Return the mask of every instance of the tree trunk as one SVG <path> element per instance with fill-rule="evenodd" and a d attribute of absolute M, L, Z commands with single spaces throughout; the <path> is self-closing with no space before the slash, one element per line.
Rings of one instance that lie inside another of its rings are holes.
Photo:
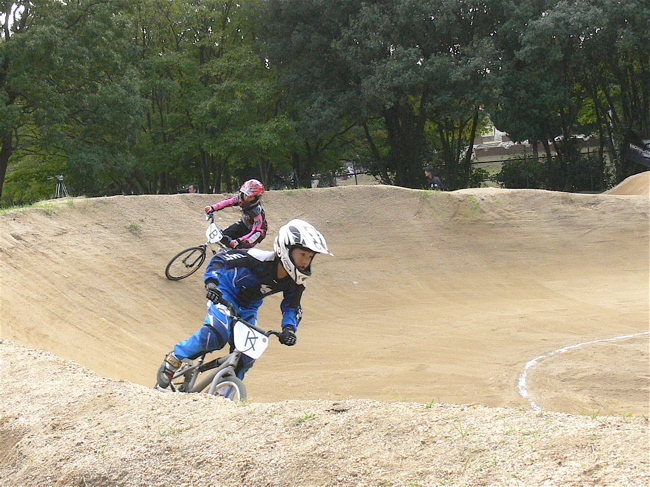
<path fill-rule="evenodd" d="M 418 132 L 420 127 L 415 116 L 410 111 L 410 107 L 405 108 L 396 105 L 383 111 L 384 119 L 386 124 L 390 146 L 390 160 L 389 165 L 395 173 L 395 185 L 413 188 L 421 188 L 423 150 L 423 134 Z"/>
<path fill-rule="evenodd" d="M 370 148 L 371 154 L 372 154 L 373 166 L 378 168 L 378 173 L 380 177 L 381 182 L 385 184 L 389 183 L 389 177 L 388 173 L 386 169 L 386 165 L 382 158 L 368 127 L 367 123 L 364 121 L 362 125 L 366 139 Z"/>
<path fill-rule="evenodd" d="M 2 138 L 2 145 L 0 148 L 0 200 L 1 198 L 7 169 L 9 160 L 13 152 L 13 139 L 12 134 L 9 130 Z"/>
<path fill-rule="evenodd" d="M 467 151 L 466 152 L 464 160 L 464 170 L 465 186 L 468 187 L 471 181 L 471 177 L 472 169 L 471 161 L 473 153 L 473 142 L 475 138 L 478 125 L 479 115 L 479 111 L 478 106 L 474 112 L 472 119 L 472 123 Z"/>

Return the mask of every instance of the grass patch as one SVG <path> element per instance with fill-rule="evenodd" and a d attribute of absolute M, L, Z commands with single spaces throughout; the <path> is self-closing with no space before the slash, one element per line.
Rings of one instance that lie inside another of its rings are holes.
<path fill-rule="evenodd" d="M 28 208 L 32 205 L 22 205 L 18 206 L 14 206 L 4 207 L 0 208 L 0 215 L 2 215 L 10 213 L 24 209 Z"/>
<path fill-rule="evenodd" d="M 312 413 L 308 413 L 298 418 L 293 422 L 294 426 L 297 426 L 311 419 L 316 415 Z"/>
<path fill-rule="evenodd" d="M 189 430 L 193 427 L 191 426 L 184 426 L 180 427 L 166 426 L 167 427 L 157 429 L 160 436 L 171 436 L 183 433 L 185 431 Z"/>
<path fill-rule="evenodd" d="M 456 419 L 454 423 L 454 427 L 458 433 L 459 433 L 462 438 L 466 437 L 469 433 L 469 427 L 463 423 L 460 419 Z"/>
<path fill-rule="evenodd" d="M 142 228 L 139 222 L 130 222 L 126 227 L 127 230 L 134 235 L 139 236 L 140 236 L 142 232 Z"/>

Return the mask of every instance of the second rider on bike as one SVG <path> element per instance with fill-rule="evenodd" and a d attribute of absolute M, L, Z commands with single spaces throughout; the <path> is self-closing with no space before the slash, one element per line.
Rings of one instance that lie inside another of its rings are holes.
<path fill-rule="evenodd" d="M 226 250 L 213 255 L 203 276 L 208 300 L 208 310 L 202 327 L 186 340 L 179 342 L 167 356 L 158 370 L 157 388 L 167 388 L 176 370 L 180 367 L 183 358 L 193 359 L 202 353 L 222 348 L 232 340 L 232 318 L 214 303 L 224 300 L 233 305 L 241 318 L 256 325 L 258 310 L 266 296 L 280 292 L 284 294 L 280 306 L 282 314 L 282 332 L 279 337 L 281 343 L 292 347 L 296 342 L 296 332 L 302 316 L 301 299 L 306 279 L 311 275 L 312 260 L 317 253 L 331 254 L 322 234 L 304 220 L 295 219 L 281 227 L 274 243 L 274 251 L 251 249 Z M 243 359 L 235 370 L 240 380 L 255 361 L 243 354 Z"/>
<path fill-rule="evenodd" d="M 231 225 L 223 231 L 224 237 L 223 244 L 228 247 L 233 248 L 251 248 L 258 244 L 265 238 L 268 226 L 263 206 L 260 201 L 261 196 L 265 191 L 263 184 L 254 178 L 245 182 L 241 187 L 238 194 L 212 205 L 205 207 L 205 213 L 210 214 L 228 207 L 240 206 L 243 215 L 239 221 Z"/>

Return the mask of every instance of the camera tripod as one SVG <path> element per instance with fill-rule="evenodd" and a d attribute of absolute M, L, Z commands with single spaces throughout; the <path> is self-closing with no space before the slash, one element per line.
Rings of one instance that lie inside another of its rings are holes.
<path fill-rule="evenodd" d="M 55 194 L 55 198 L 57 198 L 68 197 L 69 195 L 68 191 L 63 180 L 64 179 L 63 175 L 59 174 L 52 177 L 48 178 L 48 180 L 55 179 L 57 180 L 56 190 Z"/>

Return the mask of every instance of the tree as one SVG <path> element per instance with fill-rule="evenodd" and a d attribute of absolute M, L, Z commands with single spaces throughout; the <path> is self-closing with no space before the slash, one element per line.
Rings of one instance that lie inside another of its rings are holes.
<path fill-rule="evenodd" d="M 547 183 L 549 188 L 570 190 L 581 176 L 570 166 L 578 163 L 579 153 L 575 135 L 597 133 L 601 141 L 599 172 L 604 177 L 604 148 L 608 149 L 609 157 L 616 167 L 616 182 L 638 170 L 623 155 L 633 133 L 649 137 L 649 124 L 650 83 L 648 79 L 650 60 L 650 35 L 647 26 L 650 21 L 650 8 L 646 2 L 629 2 L 624 4 L 614 0 L 563 0 L 556 1 L 522 3 L 513 16 L 510 29 L 515 35 L 502 39 L 499 44 L 505 67 L 501 74 L 503 88 L 501 101 L 490 108 L 495 124 L 516 140 L 528 140 L 532 143 L 542 142 L 546 149 L 547 169 L 550 179 Z"/>
<path fill-rule="evenodd" d="M 268 156 L 282 152 L 279 142 L 283 136 L 288 136 L 285 119 L 277 108 L 279 96 L 269 70 L 253 48 L 257 28 L 254 15 L 255 2 L 211 1 L 197 3 L 193 1 L 160 2 L 147 0 L 142 3 L 133 21 L 133 38 L 142 54 L 143 96 L 148 100 L 147 117 L 137 148 L 138 157 L 142 166 L 141 189 L 150 192 L 175 192 L 182 184 L 197 181 L 204 191 L 230 190 L 245 177 L 273 178 L 275 167 Z"/>
<path fill-rule="evenodd" d="M 125 163 L 129 163 L 128 148 L 140 123 L 140 107 L 137 77 L 130 68 L 122 26 L 121 4 L 116 1 L 85 1 L 66 3 L 47 1 L 9 2 L 3 18 L 1 96 L 4 102 L 2 132 L 3 145 L 0 151 L 0 172 L 4 178 L 10 157 L 20 159 L 29 155 L 32 159 L 49 157 L 56 154 L 77 188 L 89 194 L 96 194 L 112 184 Z"/>
<path fill-rule="evenodd" d="M 354 138 L 351 132 L 361 119 L 358 92 L 351 82 L 349 68 L 332 42 L 341 35 L 341 30 L 346 24 L 351 13 L 359 9 L 356 3 L 345 0 L 270 0 L 260 12 L 259 23 L 261 27 L 258 50 L 267 61 L 283 93 L 280 108 L 291 122 L 296 135 L 290 147 L 292 172 L 295 186 L 311 186 L 312 174 L 332 170 L 341 165 L 341 160 L 347 157 Z"/>
<path fill-rule="evenodd" d="M 271 27 L 266 34 L 270 60 L 276 65 L 301 114 L 310 113 L 312 118 L 302 122 L 307 126 L 326 126 L 328 134 L 342 134 L 353 125 L 361 126 L 376 174 L 385 182 L 411 187 L 421 187 L 423 180 L 423 165 L 434 148 L 446 162 L 448 184 L 453 188 L 469 184 L 472 140 L 482 120 L 479 108 L 489 88 L 492 53 L 488 39 L 504 14 L 501 2 L 466 1 L 462 2 L 448 0 L 426 1 L 403 0 L 396 2 L 374 1 L 362 3 L 350 1 L 317 1 L 276 0 L 269 2 Z"/>
<path fill-rule="evenodd" d="M 21 116 L 23 111 L 19 99 L 19 86 L 15 86 L 10 80 L 15 64 L 19 63 L 19 53 L 13 54 L 11 50 L 13 38 L 17 33 L 25 32 L 31 25 L 29 14 L 31 7 L 31 2 L 5 2 L 5 8 L 0 17 L 0 137 L 1 144 L 0 149 L 0 196 L 1 198 L 9 160 L 16 147 L 15 137 L 17 128 L 21 126 Z"/>
<path fill-rule="evenodd" d="M 635 0 L 623 3 L 613 0 L 594 0 L 588 3 L 589 7 L 602 12 L 600 28 L 587 41 L 583 74 L 580 78 L 583 88 L 588 95 L 594 108 L 594 122 L 609 144 L 616 171 L 615 177 L 617 183 L 634 173 L 647 169 L 625 157 L 629 143 L 640 138 L 650 139 L 650 31 L 647 27 L 650 23 L 650 5 L 647 1 Z"/>

